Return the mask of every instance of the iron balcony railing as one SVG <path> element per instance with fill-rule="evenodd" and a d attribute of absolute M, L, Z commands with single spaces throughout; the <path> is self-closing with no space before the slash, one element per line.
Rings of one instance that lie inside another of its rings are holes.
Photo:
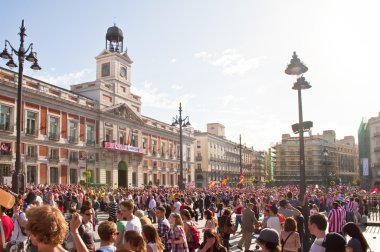
<path fill-rule="evenodd" d="M 36 136 L 38 134 L 38 130 L 34 128 L 26 128 L 25 133 L 27 135 L 32 136 Z"/>
<path fill-rule="evenodd" d="M 68 142 L 71 143 L 78 143 L 78 137 L 75 135 L 71 135 L 69 136 L 68 137 Z"/>
<path fill-rule="evenodd" d="M 49 160 L 50 163 L 58 163 L 59 161 L 59 156 L 57 155 L 50 155 L 48 160 Z"/>
<path fill-rule="evenodd" d="M 38 158 L 37 154 L 28 154 L 25 156 L 26 162 L 35 162 L 39 159 Z"/>
<path fill-rule="evenodd" d="M 2 123 L 4 124 L 0 124 L 0 131 L 13 132 L 14 130 L 14 129 L 13 125 L 11 125 L 8 123 Z"/>
<path fill-rule="evenodd" d="M 58 141 L 60 140 L 60 136 L 59 133 L 55 132 L 49 132 L 48 136 L 49 140 Z"/>

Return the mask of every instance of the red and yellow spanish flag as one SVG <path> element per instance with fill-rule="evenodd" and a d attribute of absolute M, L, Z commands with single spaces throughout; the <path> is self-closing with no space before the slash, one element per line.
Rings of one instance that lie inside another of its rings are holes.
<path fill-rule="evenodd" d="M 228 179 L 228 176 L 226 176 L 221 182 L 221 187 L 226 187 Z"/>
<path fill-rule="evenodd" d="M 209 187 L 214 186 L 216 185 L 216 181 L 210 181 L 208 184 Z"/>
<path fill-rule="evenodd" d="M 240 176 L 240 178 L 238 184 L 243 184 L 244 182 L 244 173 L 243 170 Z"/>

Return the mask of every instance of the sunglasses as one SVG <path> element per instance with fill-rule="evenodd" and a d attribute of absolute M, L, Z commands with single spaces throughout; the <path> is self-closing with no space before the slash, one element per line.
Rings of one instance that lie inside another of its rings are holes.
<path fill-rule="evenodd" d="M 86 213 L 83 215 L 90 216 L 93 214 L 91 213 Z"/>

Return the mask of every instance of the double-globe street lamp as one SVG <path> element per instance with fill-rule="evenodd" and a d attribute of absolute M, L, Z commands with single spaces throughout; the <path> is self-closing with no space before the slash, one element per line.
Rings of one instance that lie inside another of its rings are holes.
<path fill-rule="evenodd" d="M 189 121 L 189 117 L 187 115 L 184 119 L 182 116 L 182 107 L 180 102 L 179 107 L 179 116 L 175 116 L 175 118 L 173 118 L 172 126 L 176 126 L 179 125 L 180 133 L 180 169 L 179 184 L 178 184 L 180 189 L 184 191 L 185 187 L 183 175 L 183 134 L 182 129 L 183 127 L 187 127 L 191 125 Z"/>
<path fill-rule="evenodd" d="M 329 165 L 327 158 L 328 160 L 329 152 L 328 150 L 325 146 L 322 151 L 323 160 L 323 164 L 325 169 L 324 168 L 325 180 L 325 187 L 326 195 L 329 191 L 329 180 L 328 163 Z"/>
<path fill-rule="evenodd" d="M 308 223 L 308 206 L 307 202 L 304 198 L 306 193 L 305 163 L 304 148 L 304 131 L 309 129 L 313 126 L 312 122 L 303 122 L 302 101 L 301 90 L 311 88 L 311 86 L 305 79 L 302 75 L 309 70 L 301 61 L 297 55 L 294 51 L 290 64 L 286 67 L 285 73 L 289 75 L 294 75 L 298 76 L 297 80 L 292 88 L 293 89 L 298 91 L 298 103 L 299 119 L 299 123 L 292 125 L 293 133 L 299 133 L 299 137 L 300 167 L 300 187 L 299 200 L 303 201 L 304 204 L 303 209 L 303 214 L 305 219 L 305 223 Z M 310 245 L 310 232 L 306 226 L 303 242 L 303 251 L 309 251 Z"/>
<path fill-rule="evenodd" d="M 42 70 L 38 63 L 37 54 L 33 50 L 33 43 L 29 44 L 29 45 L 25 51 L 24 45 L 24 41 L 26 34 L 26 29 L 24 25 L 24 20 L 22 20 L 19 36 L 20 36 L 20 43 L 18 51 L 12 46 L 8 40 L 5 40 L 5 46 L 4 50 L 0 53 L 0 57 L 9 61 L 5 64 L 10 68 L 17 67 L 17 65 L 13 59 L 13 52 L 18 58 L 18 80 L 17 103 L 16 128 L 16 155 L 15 168 L 14 172 L 12 176 L 12 191 L 17 194 L 19 193 L 20 187 L 24 190 L 25 188 L 25 179 L 20 175 L 21 167 L 21 115 L 22 93 L 23 71 L 23 67 L 25 59 L 26 60 L 32 63 L 31 69 L 36 70 Z M 7 49 L 7 45 L 9 45 L 11 49 L 11 53 L 9 53 Z M 22 178 L 22 180 L 19 179 Z"/>

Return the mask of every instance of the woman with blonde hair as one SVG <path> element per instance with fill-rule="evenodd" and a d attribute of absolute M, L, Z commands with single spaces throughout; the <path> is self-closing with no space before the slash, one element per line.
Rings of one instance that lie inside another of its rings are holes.
<path fill-rule="evenodd" d="M 213 216 L 211 211 L 210 210 L 206 210 L 204 213 L 204 214 L 206 221 L 204 229 L 201 231 L 205 232 L 207 230 L 216 231 L 217 229 L 218 224 L 216 219 Z"/>
<path fill-rule="evenodd" d="M 118 248 L 116 252 L 147 252 L 146 245 L 146 244 L 143 238 L 137 231 L 133 230 L 128 230 L 130 231 L 126 231 L 124 237 L 124 243 Z"/>
<path fill-rule="evenodd" d="M 48 205 L 44 205 L 39 207 L 33 207 L 29 208 L 26 214 L 28 220 L 26 226 L 28 232 L 33 245 L 37 246 L 39 252 L 46 252 L 53 251 L 62 252 L 66 251 L 61 245 L 63 243 L 68 231 L 68 225 L 59 209 L 55 207 Z"/>
<path fill-rule="evenodd" d="M 147 252 L 161 252 L 164 250 L 164 246 L 158 234 L 158 232 L 156 228 L 152 225 L 144 225 L 142 228 L 142 234 L 144 239 L 147 244 Z"/>
<path fill-rule="evenodd" d="M 171 244 L 172 251 L 190 252 L 189 251 L 186 236 L 183 226 L 184 226 L 181 216 L 177 213 L 171 213 L 170 217 L 169 218 L 169 222 L 171 226 L 169 232 L 169 236 L 168 243 Z"/>

